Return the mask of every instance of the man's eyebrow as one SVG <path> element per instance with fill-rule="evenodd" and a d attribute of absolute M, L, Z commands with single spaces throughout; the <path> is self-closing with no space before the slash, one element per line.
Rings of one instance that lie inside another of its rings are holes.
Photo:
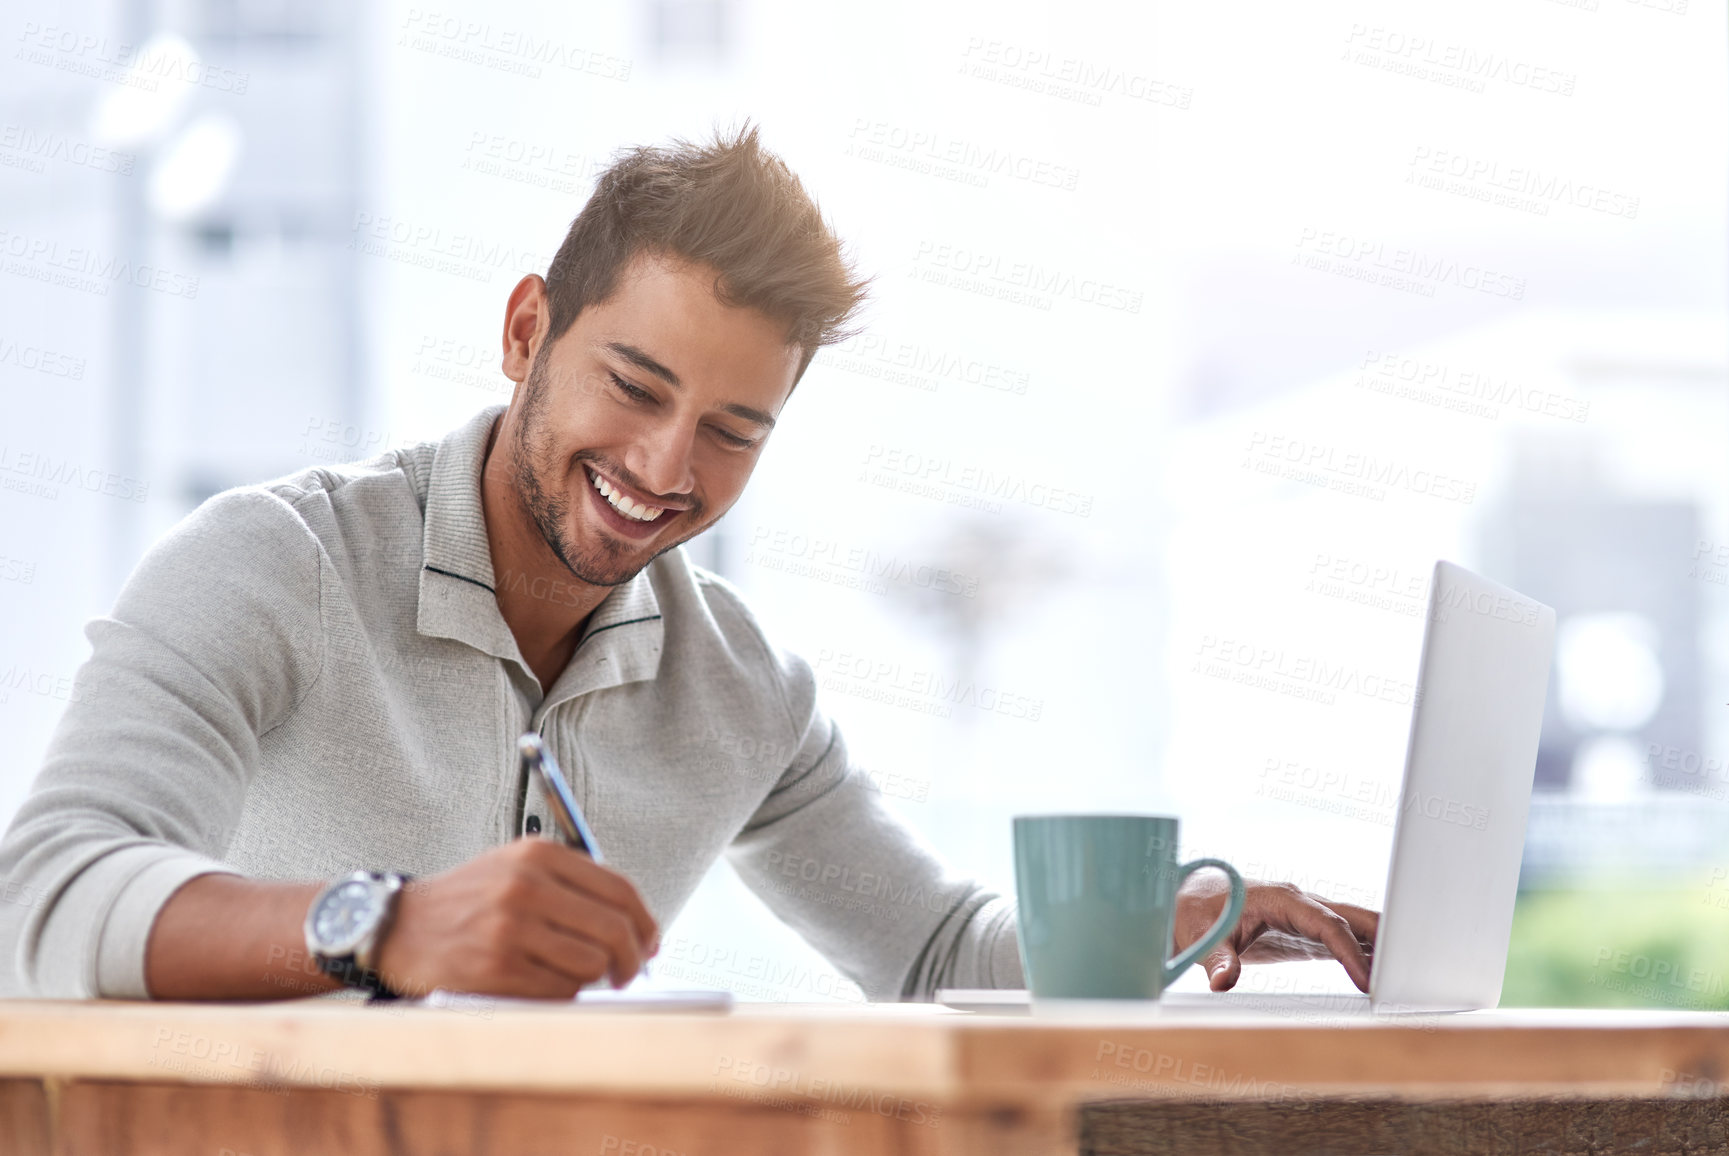
<path fill-rule="evenodd" d="M 622 342 L 606 342 L 603 347 L 640 369 L 658 377 L 674 388 L 682 388 L 682 383 L 675 373 L 638 348 Z M 730 403 L 721 407 L 723 411 L 769 429 L 775 427 L 775 418 L 760 410 L 737 403 Z"/>
<path fill-rule="evenodd" d="M 730 403 L 722 406 L 723 411 L 763 426 L 767 429 L 772 429 L 775 425 L 775 417 L 754 408 L 735 403 Z"/>
<path fill-rule="evenodd" d="M 603 347 L 644 371 L 653 374 L 675 388 L 679 388 L 683 385 L 675 373 L 638 348 L 621 342 L 606 342 Z"/>

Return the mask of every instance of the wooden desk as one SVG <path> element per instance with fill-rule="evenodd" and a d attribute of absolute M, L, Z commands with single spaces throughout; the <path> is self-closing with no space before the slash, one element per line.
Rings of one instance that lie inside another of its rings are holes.
<path fill-rule="evenodd" d="M 694 1156 L 891 1152 L 907 1156 L 1157 1152 L 1214 1153 L 1571 1151 L 1652 1153 L 1727 1151 L 1722 1081 L 1729 1080 L 1729 1015 L 1664 1013 L 1498 1012 L 1403 1021 L 1151 1014 L 1093 1020 L 973 1016 L 915 1004 L 866 1007 L 746 1005 L 729 1015 L 655 1015 L 494 1007 L 468 1012 L 309 1002 L 267 1005 L 0 1002 L 0 1152 L 25 1156 L 380 1156 L 387 1154 Z"/>

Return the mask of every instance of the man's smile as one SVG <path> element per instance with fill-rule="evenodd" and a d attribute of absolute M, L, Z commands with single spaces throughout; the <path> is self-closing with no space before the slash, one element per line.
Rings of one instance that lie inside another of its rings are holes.
<path fill-rule="evenodd" d="M 595 506 L 608 526 L 627 536 L 640 539 L 649 537 L 661 528 L 664 515 L 676 515 L 687 507 L 669 505 L 649 498 L 595 469 L 591 464 L 584 462 L 583 467 L 588 479 Z"/>

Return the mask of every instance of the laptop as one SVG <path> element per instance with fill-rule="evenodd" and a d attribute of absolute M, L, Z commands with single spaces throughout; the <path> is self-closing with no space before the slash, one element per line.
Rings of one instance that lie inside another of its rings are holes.
<path fill-rule="evenodd" d="M 1434 566 L 1388 877 L 1373 959 L 1369 994 L 1300 994 L 1247 990 L 1164 994 L 1160 1010 L 1235 1010 L 1284 1013 L 1307 1010 L 1325 1014 L 1455 1012 L 1496 1007 L 1502 986 L 1554 642 L 1555 614 L 1551 608 L 1443 559 Z M 938 991 L 938 1001 L 955 1008 L 1011 1014 L 1031 1006 L 1024 991 Z"/>

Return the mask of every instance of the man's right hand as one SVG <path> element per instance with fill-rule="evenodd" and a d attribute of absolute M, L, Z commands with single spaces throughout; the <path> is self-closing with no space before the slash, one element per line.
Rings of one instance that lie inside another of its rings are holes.
<path fill-rule="evenodd" d="M 571 847 L 540 837 L 525 836 L 442 874 L 409 882 L 398 899 L 397 909 L 376 960 L 383 981 L 398 993 L 421 998 L 434 989 L 530 998 L 569 999 L 582 987 L 605 976 L 618 988 L 629 982 L 659 947 L 659 931 L 632 882 Z"/>

